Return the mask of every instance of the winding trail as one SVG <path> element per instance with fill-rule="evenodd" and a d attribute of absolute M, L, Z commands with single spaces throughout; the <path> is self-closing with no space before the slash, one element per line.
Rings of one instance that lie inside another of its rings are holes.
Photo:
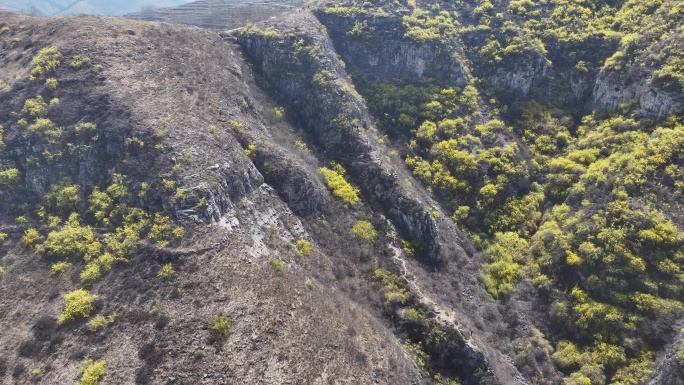
<path fill-rule="evenodd" d="M 479 350 L 472 341 L 472 333 L 466 333 L 456 318 L 455 313 L 440 305 L 434 300 L 423 292 L 416 280 L 415 275 L 410 272 L 403 250 L 396 246 L 399 240 L 396 230 L 392 224 L 388 221 L 391 237 L 391 242 L 387 245 L 393 252 L 393 258 L 400 267 L 401 275 L 408 283 L 409 288 L 421 305 L 435 313 L 435 317 L 439 323 L 446 327 L 456 330 L 460 336 L 472 349 Z"/>
<path fill-rule="evenodd" d="M 388 246 L 393 251 L 393 259 L 399 266 L 401 271 L 401 275 L 407 282 L 409 288 L 419 303 L 427 309 L 433 312 L 438 323 L 445 327 L 456 331 L 462 339 L 467 347 L 473 351 L 482 353 L 484 350 L 478 346 L 471 329 L 467 332 L 463 330 L 464 326 L 460 323 L 456 317 L 456 312 L 441 305 L 429 296 L 425 294 L 418 283 L 415 275 L 411 272 L 406 259 L 403 250 L 396 245 L 399 244 L 399 238 L 395 228 L 391 222 L 387 219 L 387 223 L 390 229 L 391 240 Z M 500 353 L 499 363 L 506 367 L 505 371 L 507 376 L 503 378 L 498 378 L 505 384 L 531 385 L 518 370 L 510 356 Z"/>

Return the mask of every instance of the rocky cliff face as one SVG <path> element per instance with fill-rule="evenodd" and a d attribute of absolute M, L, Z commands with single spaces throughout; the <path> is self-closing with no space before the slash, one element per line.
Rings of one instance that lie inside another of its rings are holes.
<path fill-rule="evenodd" d="M 461 87 L 467 83 L 467 74 L 458 52 L 447 49 L 438 43 L 422 43 L 406 38 L 401 16 L 396 15 L 378 16 L 373 15 L 352 17 L 342 16 L 322 9 L 315 12 L 318 19 L 327 29 L 337 52 L 348 66 L 347 70 L 351 73 L 358 72 L 375 76 L 385 80 L 400 78 L 425 77 L 438 79 L 446 84 Z"/>
<path fill-rule="evenodd" d="M 233 36 L 239 41 L 248 56 L 255 64 L 255 69 L 286 100 L 293 117 L 301 122 L 324 153 L 324 158 L 343 164 L 357 183 L 362 186 L 362 193 L 369 202 L 381 208 L 392 219 L 407 238 L 419 241 L 424 246 L 429 262 L 441 263 L 447 254 L 442 249 L 446 243 L 440 242 L 440 227 L 421 201 L 402 188 L 391 166 L 383 160 L 383 156 L 373 145 L 378 139 L 361 97 L 353 88 L 336 57 L 333 45 L 326 35 L 320 32 L 323 27 L 311 14 L 303 13 L 296 18 L 290 19 L 285 23 L 275 24 L 275 29 L 263 31 L 249 29 L 234 32 Z"/>
<path fill-rule="evenodd" d="M 629 72 L 605 70 L 600 73 L 595 82 L 588 107 L 615 111 L 619 109 L 621 105 L 636 101 L 638 114 L 645 117 L 663 118 L 681 111 L 684 105 L 681 95 L 668 92 L 651 84 L 647 80 L 648 74 L 642 71 Z"/>

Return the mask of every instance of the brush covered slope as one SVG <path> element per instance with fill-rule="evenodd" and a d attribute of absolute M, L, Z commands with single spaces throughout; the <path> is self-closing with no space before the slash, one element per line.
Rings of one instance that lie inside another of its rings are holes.
<path fill-rule="evenodd" d="M 0 267 L 0 383 L 232 384 L 237 383 L 424 383 L 425 378 L 384 317 L 379 278 L 371 281 L 372 272 L 391 261 L 390 226 L 360 201 L 352 208 L 331 195 L 318 169 L 323 166 L 306 146 L 302 133 L 285 121 L 276 106 L 257 86 L 237 46 L 208 31 L 125 20 L 90 17 L 48 19 L 1 13 L 2 39 L 0 113 L 3 128 L 0 155 Z M 410 301 L 404 281 L 383 269 L 376 275 L 390 279 L 400 301 Z M 358 221 L 365 227 L 362 239 L 350 231 Z M 369 228 L 380 235 L 369 238 Z"/>
<path fill-rule="evenodd" d="M 677 1 L 625 2 L 484 2 L 408 2 L 324 4 L 314 11 L 382 133 L 412 171 L 485 256 L 480 280 L 507 319 L 498 332 L 518 369 L 532 382 L 578 384 L 682 383 L 680 325 L 682 306 L 682 159 L 683 149 L 681 59 L 682 6 Z M 261 33 L 266 39 L 271 34 L 265 25 Z"/>
<path fill-rule="evenodd" d="M 475 345 L 484 351 L 497 377 L 503 364 L 488 349 L 506 353 L 525 380 L 533 383 L 604 384 L 683 383 L 684 350 L 681 346 L 683 213 L 682 174 L 684 143 L 681 52 L 682 7 L 678 1 L 574 2 L 467 1 L 457 2 L 342 2 L 318 4 L 312 15 L 294 14 L 233 33 L 269 88 L 291 103 L 292 117 L 313 132 L 320 147 L 338 142 L 346 132 L 364 132 L 375 148 L 386 148 L 384 160 L 391 162 L 401 159 L 430 195 L 420 197 L 440 224 L 445 211 L 466 235 L 457 237 L 437 224 L 433 237 L 426 227 L 408 226 L 386 211 L 407 241 L 406 250 L 422 249 L 425 263 L 437 264 L 440 272 L 418 280 L 424 285 L 449 282 L 451 266 L 477 265 L 478 286 L 486 289 L 489 299 L 474 296 L 478 309 L 471 309 L 467 277 L 429 294 L 469 315 L 455 318 L 463 325 L 475 325 Z M 369 178 L 371 167 L 326 148 L 346 166 L 352 176 L 388 192 L 390 186 Z M 339 114 L 326 103 L 351 107 L 358 99 L 357 90 L 369 111 L 370 124 L 362 116 Z M 427 352 L 435 378 L 442 378 L 449 370 Z M 438 250 L 445 236 L 468 252 Z M 395 174 L 404 186 L 416 183 L 402 174 Z M 511 378 L 498 377 L 504 384 L 520 378 L 514 370 Z M 375 203 L 391 202 L 390 208 L 400 207 L 396 201 L 384 198 Z M 492 300 L 499 305 L 497 311 L 488 310 Z"/>
<path fill-rule="evenodd" d="M 275 383 L 646 384 L 684 384 L 684 355 L 679 328 L 682 320 L 684 128 L 682 124 L 681 35 L 683 7 L 676 1 L 457 1 L 400 2 L 334 2 L 296 10 L 256 25 L 220 33 L 152 23 L 90 18 L 52 20 L 6 16 L 0 28 L 3 47 L 0 124 L 4 125 L 0 181 L 2 217 L 1 298 L 0 378 L 9 383 L 105 380 L 116 383 Z"/>

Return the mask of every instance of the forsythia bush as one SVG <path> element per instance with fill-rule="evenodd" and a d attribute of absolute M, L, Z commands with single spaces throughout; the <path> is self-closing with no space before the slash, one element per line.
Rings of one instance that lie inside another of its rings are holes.
<path fill-rule="evenodd" d="M 86 359 L 82 364 L 83 372 L 79 385 L 95 385 L 99 384 L 100 380 L 104 376 L 106 368 L 106 360 L 94 361 L 90 359 Z"/>
<path fill-rule="evenodd" d="M 335 170 L 324 167 L 319 169 L 319 171 L 324 177 L 328 186 L 332 191 L 333 194 L 347 203 L 353 205 L 359 200 L 358 194 L 360 189 L 354 187 L 344 179 L 343 174 L 339 170 Z"/>
<path fill-rule="evenodd" d="M 77 289 L 65 295 L 65 304 L 63 312 L 59 315 L 58 320 L 59 323 L 66 323 L 74 321 L 80 318 L 87 318 L 93 310 L 92 302 L 99 297 L 91 294 L 86 289 Z"/>

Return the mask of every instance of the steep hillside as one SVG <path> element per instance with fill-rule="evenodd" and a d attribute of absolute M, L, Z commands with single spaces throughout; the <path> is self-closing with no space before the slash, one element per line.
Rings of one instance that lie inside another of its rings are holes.
<path fill-rule="evenodd" d="M 322 183 L 316 158 L 295 145 L 299 132 L 277 115 L 268 96 L 258 89 L 238 50 L 214 33 L 180 27 L 92 17 L 48 19 L 1 14 L 3 37 L 1 112 L 3 143 L 0 158 L 2 245 L 0 257 L 0 378 L 2 383 L 73 383 L 82 378 L 83 363 L 92 358 L 84 380 L 99 376 L 99 362 L 106 362 L 102 383 L 327 383 L 337 378 L 350 383 L 422 383 L 422 375 L 381 314 L 382 302 L 368 276 L 375 269 L 391 262 L 390 238 L 380 236 L 369 244 L 349 231 L 357 220 L 368 218 L 380 234 L 390 231 L 384 221 L 359 203 L 353 209 L 336 202 Z M 271 172 L 260 171 L 253 165 L 263 159 L 274 161 Z M 264 184 L 264 180 L 281 180 L 279 192 Z M 257 147 L 239 142 L 249 137 L 259 141 Z M 287 204 L 310 213 L 296 216 Z M 310 188 L 305 195 L 288 189 Z M 264 159 L 257 154 L 264 148 L 270 148 Z"/>
<path fill-rule="evenodd" d="M 684 254 L 684 143 L 681 38 L 684 9 L 678 1 L 415 1 L 399 2 L 317 2 L 303 8 L 207 1 L 131 16 L 203 26 L 209 30 L 148 22 L 87 17 L 46 19 L 0 14 L 0 330 L 0 379 L 6 383 L 86 383 L 234 383 L 683 384 Z"/>
<path fill-rule="evenodd" d="M 327 3 L 315 11 L 380 129 L 397 148 L 404 161 L 484 253 L 488 261 L 481 267 L 482 283 L 503 308 L 517 367 L 532 381 L 558 383 L 551 365 L 563 374 L 565 383 L 610 383 L 683 382 L 674 352 L 681 346 L 678 333 L 682 307 L 681 278 L 682 214 L 681 177 L 683 143 L 680 52 L 682 6 L 676 1 L 632 2 L 471 2 L 411 2 L 403 3 Z"/>

